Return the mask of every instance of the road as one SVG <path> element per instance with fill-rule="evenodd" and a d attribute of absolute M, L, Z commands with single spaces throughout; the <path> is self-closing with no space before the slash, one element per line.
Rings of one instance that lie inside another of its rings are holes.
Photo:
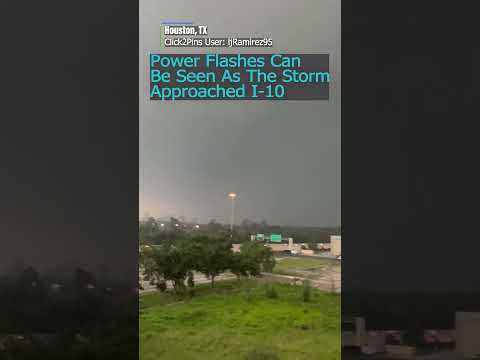
<path fill-rule="evenodd" d="M 140 282 L 144 290 L 140 290 L 140 293 L 145 293 L 149 292 L 156 291 L 156 287 L 155 285 L 151 285 L 148 281 L 141 280 Z M 194 273 L 194 280 L 195 284 L 197 284 L 210 283 L 210 279 L 207 279 L 206 276 L 200 273 Z M 215 278 L 215 281 L 229 280 L 237 278 L 232 274 L 226 273 L 220 275 Z M 167 285 L 168 288 L 171 288 L 172 286 L 170 282 L 168 282 Z M 144 274 L 140 273 L 140 279 L 143 279 L 143 275 Z"/>

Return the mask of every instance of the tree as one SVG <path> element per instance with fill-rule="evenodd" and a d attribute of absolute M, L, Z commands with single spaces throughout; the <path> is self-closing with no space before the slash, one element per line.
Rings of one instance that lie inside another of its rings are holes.
<path fill-rule="evenodd" d="M 17 288 L 21 290 L 22 291 L 27 291 L 31 289 L 36 288 L 39 284 L 40 280 L 40 276 L 38 272 L 32 267 L 29 267 L 23 271 L 18 279 L 17 284 Z"/>
<path fill-rule="evenodd" d="M 193 239 L 194 247 L 195 265 L 195 269 L 204 274 L 211 280 L 211 286 L 214 286 L 215 277 L 229 269 L 231 265 L 231 258 L 232 254 L 231 249 L 231 244 L 227 241 L 221 238 L 198 237 Z"/>
<path fill-rule="evenodd" d="M 308 240 L 308 246 L 310 250 L 318 250 L 318 241 L 316 239 L 312 238 Z"/>
<path fill-rule="evenodd" d="M 17 297 L 16 301 L 31 301 L 35 302 L 39 300 L 44 294 L 45 287 L 43 281 L 41 280 L 39 272 L 32 267 L 28 267 L 22 272 L 17 280 L 16 285 L 16 291 Z"/>
<path fill-rule="evenodd" d="M 87 271 L 80 268 L 76 268 L 75 271 L 75 275 L 74 280 L 77 290 L 82 291 L 83 291 L 90 288 L 88 287 L 94 286 L 96 282 L 94 277 L 93 274 Z"/>
<path fill-rule="evenodd" d="M 173 217 L 170 217 L 170 223 L 169 225 L 172 230 L 176 230 L 180 225 L 180 221 L 177 219 Z"/>
<path fill-rule="evenodd" d="M 244 253 L 238 252 L 234 253 L 233 252 L 231 256 L 230 271 L 235 275 L 236 275 L 239 280 L 242 276 L 247 277 L 249 276 L 248 267 L 248 262 L 246 261 L 246 257 Z"/>
<path fill-rule="evenodd" d="M 260 231 L 265 232 L 267 231 L 269 226 L 266 220 L 262 220 L 259 227 L 260 229 Z"/>
<path fill-rule="evenodd" d="M 244 218 L 246 219 L 243 219 L 240 225 L 240 227 L 246 230 L 248 230 L 250 229 L 253 224 L 254 226 L 254 222 L 248 219 L 248 218 Z"/>
<path fill-rule="evenodd" d="M 276 262 L 272 249 L 269 247 L 264 247 L 263 251 L 262 252 L 262 263 L 263 271 L 266 272 L 272 272 L 276 264 Z"/>
<path fill-rule="evenodd" d="M 242 265 L 244 270 L 251 276 L 258 276 L 263 271 L 267 272 L 271 272 L 275 265 L 275 259 L 272 251 L 270 247 L 266 247 L 261 244 L 253 242 L 247 242 L 242 244 L 240 248 L 240 252 L 243 256 Z"/>
<path fill-rule="evenodd" d="M 257 224 L 253 221 L 249 219 L 245 218 L 247 219 L 242 220 L 239 227 L 241 230 L 243 232 L 249 235 L 249 234 L 254 233 L 256 232 Z"/>
<path fill-rule="evenodd" d="M 187 276 L 187 287 L 188 285 L 190 295 L 193 296 L 194 292 L 194 286 L 195 284 L 194 279 L 194 275 L 193 271 L 190 271 Z"/>
<path fill-rule="evenodd" d="M 194 268 L 195 260 L 192 246 L 188 240 L 182 239 L 175 241 L 167 241 L 161 245 L 154 247 L 152 246 L 142 249 L 140 259 L 145 275 L 145 280 L 151 280 L 157 284 L 168 281 L 172 282 L 175 293 L 184 293 L 186 289 L 185 282 L 188 276 Z"/>
<path fill-rule="evenodd" d="M 231 248 L 231 243 L 224 238 L 200 236 L 192 238 L 182 238 L 174 241 L 170 240 L 164 242 L 158 246 L 145 245 L 140 248 L 140 264 L 144 275 L 144 279 L 156 285 L 159 290 L 165 290 L 167 281 L 172 282 L 175 293 L 184 293 L 186 289 L 186 282 L 190 290 L 193 295 L 194 280 L 193 271 L 201 272 L 210 278 L 212 288 L 217 276 L 229 269 L 239 278 L 243 276 L 258 276 L 263 271 L 271 272 L 275 265 L 275 259 L 270 248 L 257 243 L 249 242 L 242 244 L 240 253 L 232 253 Z"/>
<path fill-rule="evenodd" d="M 160 230 L 157 222 L 155 218 L 151 217 L 148 217 L 148 218 L 139 222 L 139 238 L 140 244 L 149 244 L 153 243 L 153 239 L 157 236 L 158 236 Z"/>
<path fill-rule="evenodd" d="M 222 224 L 218 223 L 217 223 L 215 219 L 211 219 L 207 225 L 207 229 L 208 235 L 212 237 L 219 236 L 221 233 L 223 229 L 223 228 Z"/>
<path fill-rule="evenodd" d="M 165 280 L 160 272 L 160 270 L 155 260 L 155 248 L 151 246 L 147 245 L 140 248 L 140 252 L 139 261 L 140 266 L 143 271 L 143 280 L 149 281 L 151 284 L 156 285 L 158 290 L 164 291 L 166 288 Z"/>
<path fill-rule="evenodd" d="M 234 244 L 240 244 L 242 243 L 251 241 L 250 236 L 250 235 L 248 232 L 236 230 L 234 229 L 233 233 L 232 231 L 232 236 L 231 243 Z"/>

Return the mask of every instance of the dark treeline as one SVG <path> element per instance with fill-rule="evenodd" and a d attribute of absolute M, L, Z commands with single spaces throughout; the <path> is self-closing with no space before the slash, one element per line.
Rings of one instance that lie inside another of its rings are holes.
<path fill-rule="evenodd" d="M 171 218 L 167 220 L 156 219 L 153 217 L 147 217 L 139 221 L 139 238 L 141 244 L 159 244 L 165 240 L 173 240 L 179 237 L 191 235 L 196 236 L 221 237 L 228 237 L 230 234 L 230 228 L 229 224 L 222 224 L 213 219 L 206 224 L 200 224 L 193 222 L 188 222 L 175 218 Z M 326 243 L 330 241 L 330 235 L 340 235 L 340 227 L 334 227 L 329 228 L 270 225 L 265 221 L 257 222 L 247 219 L 245 219 L 234 226 L 233 235 L 234 242 L 241 243 L 250 240 L 250 235 L 259 234 L 280 234 L 284 237 L 292 237 L 296 243 Z"/>
<path fill-rule="evenodd" d="M 399 293 L 395 292 L 387 293 L 363 292 L 343 292 L 342 301 L 342 316 L 361 316 L 365 318 L 368 329 L 386 330 L 391 329 L 404 330 L 413 327 L 424 329 L 453 329 L 455 325 L 455 311 L 480 311 L 480 292 L 407 292 Z"/>
<path fill-rule="evenodd" d="M 94 274 L 79 268 L 62 279 L 58 274 L 54 280 L 52 276 L 44 276 L 30 266 L 18 274 L 11 274 L 0 279 L 0 360 L 48 359 L 133 359 L 137 357 L 138 341 L 138 301 L 137 290 L 129 284 L 117 281 L 97 280 Z"/>

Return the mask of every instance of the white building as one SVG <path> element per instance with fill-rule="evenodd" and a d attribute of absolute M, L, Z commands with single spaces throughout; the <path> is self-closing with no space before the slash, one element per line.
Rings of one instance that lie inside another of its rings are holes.
<path fill-rule="evenodd" d="M 341 236 L 337 235 L 334 235 L 330 236 L 330 246 L 332 255 L 337 256 L 341 256 Z"/>

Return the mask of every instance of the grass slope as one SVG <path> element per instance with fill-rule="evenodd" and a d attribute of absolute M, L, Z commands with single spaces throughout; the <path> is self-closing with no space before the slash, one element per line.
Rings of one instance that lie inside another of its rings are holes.
<path fill-rule="evenodd" d="M 316 279 L 320 277 L 328 267 L 329 265 L 338 270 L 339 264 L 334 260 L 317 258 L 297 257 L 284 257 L 276 262 L 276 265 L 272 273 L 304 277 L 312 279 Z"/>
<path fill-rule="evenodd" d="M 336 360 L 340 359 L 340 296 L 321 292 L 312 288 L 312 300 L 306 303 L 302 301 L 302 288 L 280 284 L 274 285 L 279 298 L 270 298 L 266 296 L 265 285 L 258 281 L 227 281 L 218 283 L 214 289 L 202 285 L 197 287 L 195 297 L 186 299 L 179 299 L 171 294 L 149 294 L 140 296 L 140 360 L 172 359 L 177 360 L 230 359 L 235 360 L 270 359 L 265 357 L 248 357 L 253 351 L 274 353 L 278 356 L 271 359 L 292 360 Z"/>

